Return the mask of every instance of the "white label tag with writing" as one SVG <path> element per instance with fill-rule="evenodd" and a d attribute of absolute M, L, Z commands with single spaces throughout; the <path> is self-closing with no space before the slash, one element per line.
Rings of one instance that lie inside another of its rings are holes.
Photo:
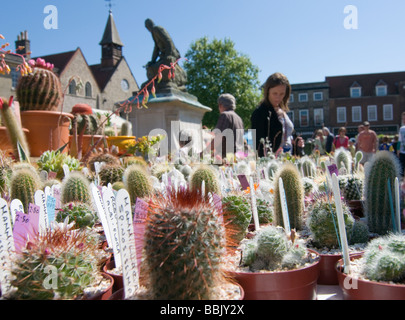
<path fill-rule="evenodd" d="M 254 222 L 256 231 L 259 230 L 260 226 L 259 221 L 257 209 L 257 204 L 256 200 L 255 189 L 253 179 L 254 178 L 250 177 L 250 188 L 251 200 L 251 204 Z"/>
<path fill-rule="evenodd" d="M 125 298 L 132 297 L 139 287 L 139 277 L 137 265 L 137 259 L 133 223 L 130 198 L 129 193 L 124 189 L 120 189 L 117 193 L 116 199 L 117 213 L 117 225 L 119 233 L 120 246 L 124 286 L 125 294 Z"/>
<path fill-rule="evenodd" d="M 17 211 L 22 212 L 24 212 L 24 208 L 22 203 L 21 200 L 17 199 L 13 199 L 10 204 L 10 209 L 12 221 L 14 223 Z"/>
<path fill-rule="evenodd" d="M 112 191 L 107 189 L 103 195 L 103 201 L 110 233 L 114 255 L 115 267 L 120 269 L 121 265 L 121 256 L 120 249 L 119 234 L 117 224 L 117 213 L 116 202 L 115 197 Z"/>
<path fill-rule="evenodd" d="M 48 228 L 49 226 L 49 222 L 47 210 L 46 197 L 45 193 L 41 190 L 37 190 L 34 195 L 35 203 L 35 204 L 39 206 L 40 210 L 39 215 L 39 232 L 41 233 L 45 232 Z"/>
<path fill-rule="evenodd" d="M 7 204 L 7 200 L 0 198 L 0 288 L 3 296 L 9 292 L 11 288 L 11 259 L 14 251 L 15 251 L 13 234 L 11 218 Z"/>
<path fill-rule="evenodd" d="M 93 198 L 93 202 L 95 205 L 97 214 L 102 224 L 108 245 L 111 249 L 113 247 L 110 230 L 109 231 L 109 226 L 104 205 L 103 199 L 100 191 L 94 183 L 91 183 L 90 186 L 91 193 Z"/>
<path fill-rule="evenodd" d="M 280 176 L 279 181 L 279 185 L 280 201 L 282 209 L 283 220 L 284 224 L 284 228 L 287 235 L 290 235 L 291 232 L 290 227 L 289 217 L 288 208 L 285 192 L 282 179 Z"/>

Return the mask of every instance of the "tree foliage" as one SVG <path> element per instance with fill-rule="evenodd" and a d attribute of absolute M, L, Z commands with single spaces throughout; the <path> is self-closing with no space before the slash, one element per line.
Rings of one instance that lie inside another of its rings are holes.
<path fill-rule="evenodd" d="M 258 75 L 259 71 L 258 67 L 254 66 L 247 56 L 236 51 L 234 44 L 230 39 L 219 40 L 215 39 L 210 43 L 207 37 L 203 37 L 192 43 L 185 56 L 188 60 L 184 62 L 184 67 L 187 72 L 187 88 L 188 92 L 196 96 L 202 104 L 212 108 L 212 112 L 207 112 L 204 116 L 202 123 L 209 128 L 215 127 L 219 116 L 217 100 L 220 94 L 225 93 L 231 93 L 236 99 L 236 112 L 242 118 L 245 128 L 250 127 L 250 116 L 260 100 L 260 93 Z"/>

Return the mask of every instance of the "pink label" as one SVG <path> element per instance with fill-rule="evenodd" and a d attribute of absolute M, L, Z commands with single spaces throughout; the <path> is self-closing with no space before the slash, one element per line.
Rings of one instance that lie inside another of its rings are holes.
<path fill-rule="evenodd" d="M 241 184 L 242 188 L 242 190 L 247 190 L 248 186 L 249 188 L 249 183 L 245 175 L 239 175 L 237 176 Z"/>
<path fill-rule="evenodd" d="M 140 272 L 140 267 L 142 259 L 142 253 L 144 242 L 144 234 L 149 204 L 143 200 L 137 197 L 136 204 L 134 210 L 133 223 L 135 242 L 137 259 L 137 263 L 139 272 Z"/>
<path fill-rule="evenodd" d="M 33 204 L 29 204 L 28 214 L 23 213 L 19 211 L 16 211 L 16 214 L 13 231 L 14 240 L 16 252 L 20 252 L 25 245 L 29 237 L 33 238 L 38 233 L 39 223 L 39 210 L 40 210 L 39 206 Z"/>

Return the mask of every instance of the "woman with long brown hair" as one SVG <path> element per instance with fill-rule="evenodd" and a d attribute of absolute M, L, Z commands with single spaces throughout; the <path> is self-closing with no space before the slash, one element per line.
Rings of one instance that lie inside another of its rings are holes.
<path fill-rule="evenodd" d="M 286 76 L 280 73 L 274 73 L 267 79 L 263 87 L 263 98 L 259 105 L 254 111 L 251 117 L 251 128 L 256 130 L 256 148 L 259 157 L 265 156 L 269 150 L 265 150 L 267 141 L 272 152 L 276 152 L 288 142 L 293 130 L 293 124 L 286 114 L 289 111 L 288 104 L 291 92 L 291 86 Z"/>

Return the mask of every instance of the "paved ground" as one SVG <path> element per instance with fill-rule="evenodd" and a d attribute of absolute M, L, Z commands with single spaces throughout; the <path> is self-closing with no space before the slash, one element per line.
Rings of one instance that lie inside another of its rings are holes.
<path fill-rule="evenodd" d="M 320 300 L 343 300 L 342 290 L 341 290 L 339 286 L 318 285 L 317 285 L 317 299 Z"/>

